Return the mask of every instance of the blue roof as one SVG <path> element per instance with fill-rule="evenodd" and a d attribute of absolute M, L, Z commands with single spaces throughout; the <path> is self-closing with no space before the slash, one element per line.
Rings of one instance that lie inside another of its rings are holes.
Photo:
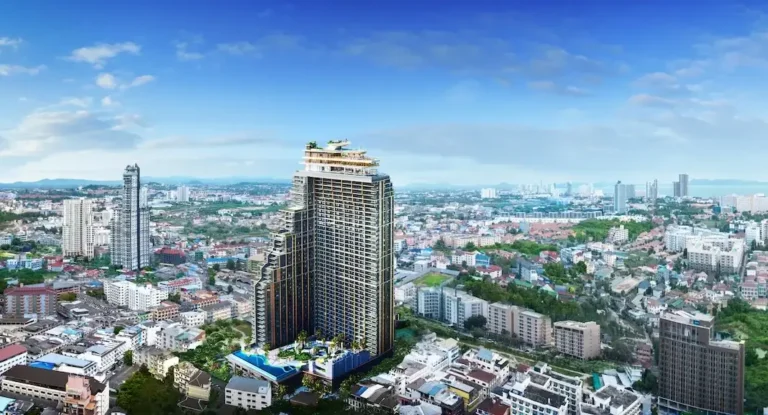
<path fill-rule="evenodd" d="M 490 361 L 492 360 L 493 356 L 492 352 L 489 350 L 484 348 L 480 348 L 477 354 L 478 357 L 483 360 Z"/>
<path fill-rule="evenodd" d="M 356 396 L 361 396 L 368 388 L 365 386 L 361 386 L 361 387 L 356 394 Z"/>
<path fill-rule="evenodd" d="M 35 361 L 29 364 L 30 367 L 40 368 L 43 369 L 52 370 L 55 368 L 55 364 L 52 363 Z"/>

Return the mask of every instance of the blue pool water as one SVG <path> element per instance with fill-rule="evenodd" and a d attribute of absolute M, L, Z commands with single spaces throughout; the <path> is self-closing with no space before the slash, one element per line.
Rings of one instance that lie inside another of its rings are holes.
<path fill-rule="evenodd" d="M 263 355 L 254 354 L 250 355 L 241 351 L 235 351 L 232 355 L 250 364 L 269 375 L 273 376 L 277 381 L 291 376 L 298 373 L 298 370 L 292 366 L 275 366 L 269 365 L 266 359 Z"/>

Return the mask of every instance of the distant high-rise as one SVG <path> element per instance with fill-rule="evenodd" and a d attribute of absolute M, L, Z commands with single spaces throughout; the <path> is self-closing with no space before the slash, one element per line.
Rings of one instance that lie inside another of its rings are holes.
<path fill-rule="evenodd" d="M 92 202 L 88 199 L 81 198 L 79 199 L 68 199 L 63 202 L 62 250 L 63 255 L 69 257 L 77 257 L 92 258 L 94 255 L 94 234 L 92 210 Z"/>
<path fill-rule="evenodd" d="M 673 196 L 677 198 L 680 197 L 681 197 L 681 185 L 679 181 L 674 181 L 673 184 Z"/>
<path fill-rule="evenodd" d="M 112 223 L 112 230 L 110 251 L 112 264 L 121 266 L 125 269 L 136 270 L 150 265 L 151 254 L 150 249 L 149 220 L 149 210 L 147 206 L 146 192 L 141 186 L 139 165 L 127 166 L 123 175 L 123 188 L 121 194 L 122 200 L 120 206 L 116 211 Z"/>
<path fill-rule="evenodd" d="M 566 192 L 566 196 L 571 196 L 573 195 L 572 184 L 571 182 L 567 182 Z"/>
<path fill-rule="evenodd" d="M 176 201 L 179 202 L 189 202 L 189 189 L 186 185 L 182 185 L 178 187 L 177 186 L 176 195 Z"/>
<path fill-rule="evenodd" d="M 618 181 L 615 186 L 614 193 L 614 213 L 627 213 L 627 190 L 626 185 L 622 184 L 621 181 Z"/>
<path fill-rule="evenodd" d="M 481 190 L 481 197 L 482 199 L 497 198 L 497 190 L 494 188 L 484 188 L 482 189 Z"/>
<path fill-rule="evenodd" d="M 627 199 L 635 198 L 636 196 L 635 185 L 633 184 L 626 184 L 625 186 Z"/>
<path fill-rule="evenodd" d="M 365 151 L 347 149 L 348 141 L 332 141 L 323 149 L 313 142 L 306 145 L 304 155 L 304 170 L 294 174 L 291 204 L 282 213 L 281 231 L 272 234 L 272 247 L 268 250 L 261 274 L 254 284 L 254 343 L 277 347 L 293 342 L 300 331 L 304 330 L 311 334 L 319 329 L 328 338 L 341 334 L 347 342 L 358 341 L 373 354 L 378 355 L 390 352 L 394 343 L 393 262 L 393 188 L 388 176 L 377 171 L 378 161 L 366 155 Z"/>
<path fill-rule="evenodd" d="M 647 202 L 651 204 L 655 204 L 658 197 L 658 182 L 656 179 L 652 182 L 646 183 L 646 193 L 645 197 Z"/>
<path fill-rule="evenodd" d="M 680 193 L 679 197 L 688 197 L 689 195 L 689 188 L 688 186 L 689 178 L 687 174 L 680 174 L 679 177 L 679 193 Z"/>
<path fill-rule="evenodd" d="M 743 343 L 731 341 L 716 341 L 711 338 L 714 327 L 714 317 L 701 313 L 692 314 L 682 311 L 664 313 L 660 319 L 659 370 L 658 404 L 661 413 L 698 413 L 743 415 L 745 347 Z"/>

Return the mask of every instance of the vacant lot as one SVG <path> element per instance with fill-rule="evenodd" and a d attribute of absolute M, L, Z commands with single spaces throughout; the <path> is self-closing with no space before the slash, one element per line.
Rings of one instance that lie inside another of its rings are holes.
<path fill-rule="evenodd" d="M 417 285 L 430 287 L 434 287 L 438 286 L 450 278 L 449 276 L 437 273 L 429 273 L 413 281 L 414 285 Z"/>

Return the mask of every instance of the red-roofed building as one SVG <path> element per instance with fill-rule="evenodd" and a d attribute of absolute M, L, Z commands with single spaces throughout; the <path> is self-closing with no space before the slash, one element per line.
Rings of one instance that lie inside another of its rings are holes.
<path fill-rule="evenodd" d="M 158 262 L 165 264 L 179 265 L 186 262 L 186 257 L 185 253 L 181 250 L 168 247 L 163 247 L 155 252 L 155 257 Z"/>
<path fill-rule="evenodd" d="M 510 415 L 511 408 L 505 404 L 498 400 L 490 398 L 484 399 L 477 408 L 476 413 L 478 415 Z"/>
<path fill-rule="evenodd" d="M 19 344 L 14 344 L 1 348 L 0 349 L 0 374 L 17 365 L 27 365 L 27 349 Z"/>
<path fill-rule="evenodd" d="M 487 267 L 478 267 L 476 268 L 477 272 L 481 274 L 482 275 L 487 275 L 491 277 L 492 278 L 500 278 L 502 275 L 502 268 L 496 265 L 490 265 Z"/>
<path fill-rule="evenodd" d="M 6 316 L 22 317 L 35 314 L 41 317 L 56 314 L 57 293 L 53 289 L 46 287 L 22 287 L 10 288 L 5 291 L 5 310 Z"/>

